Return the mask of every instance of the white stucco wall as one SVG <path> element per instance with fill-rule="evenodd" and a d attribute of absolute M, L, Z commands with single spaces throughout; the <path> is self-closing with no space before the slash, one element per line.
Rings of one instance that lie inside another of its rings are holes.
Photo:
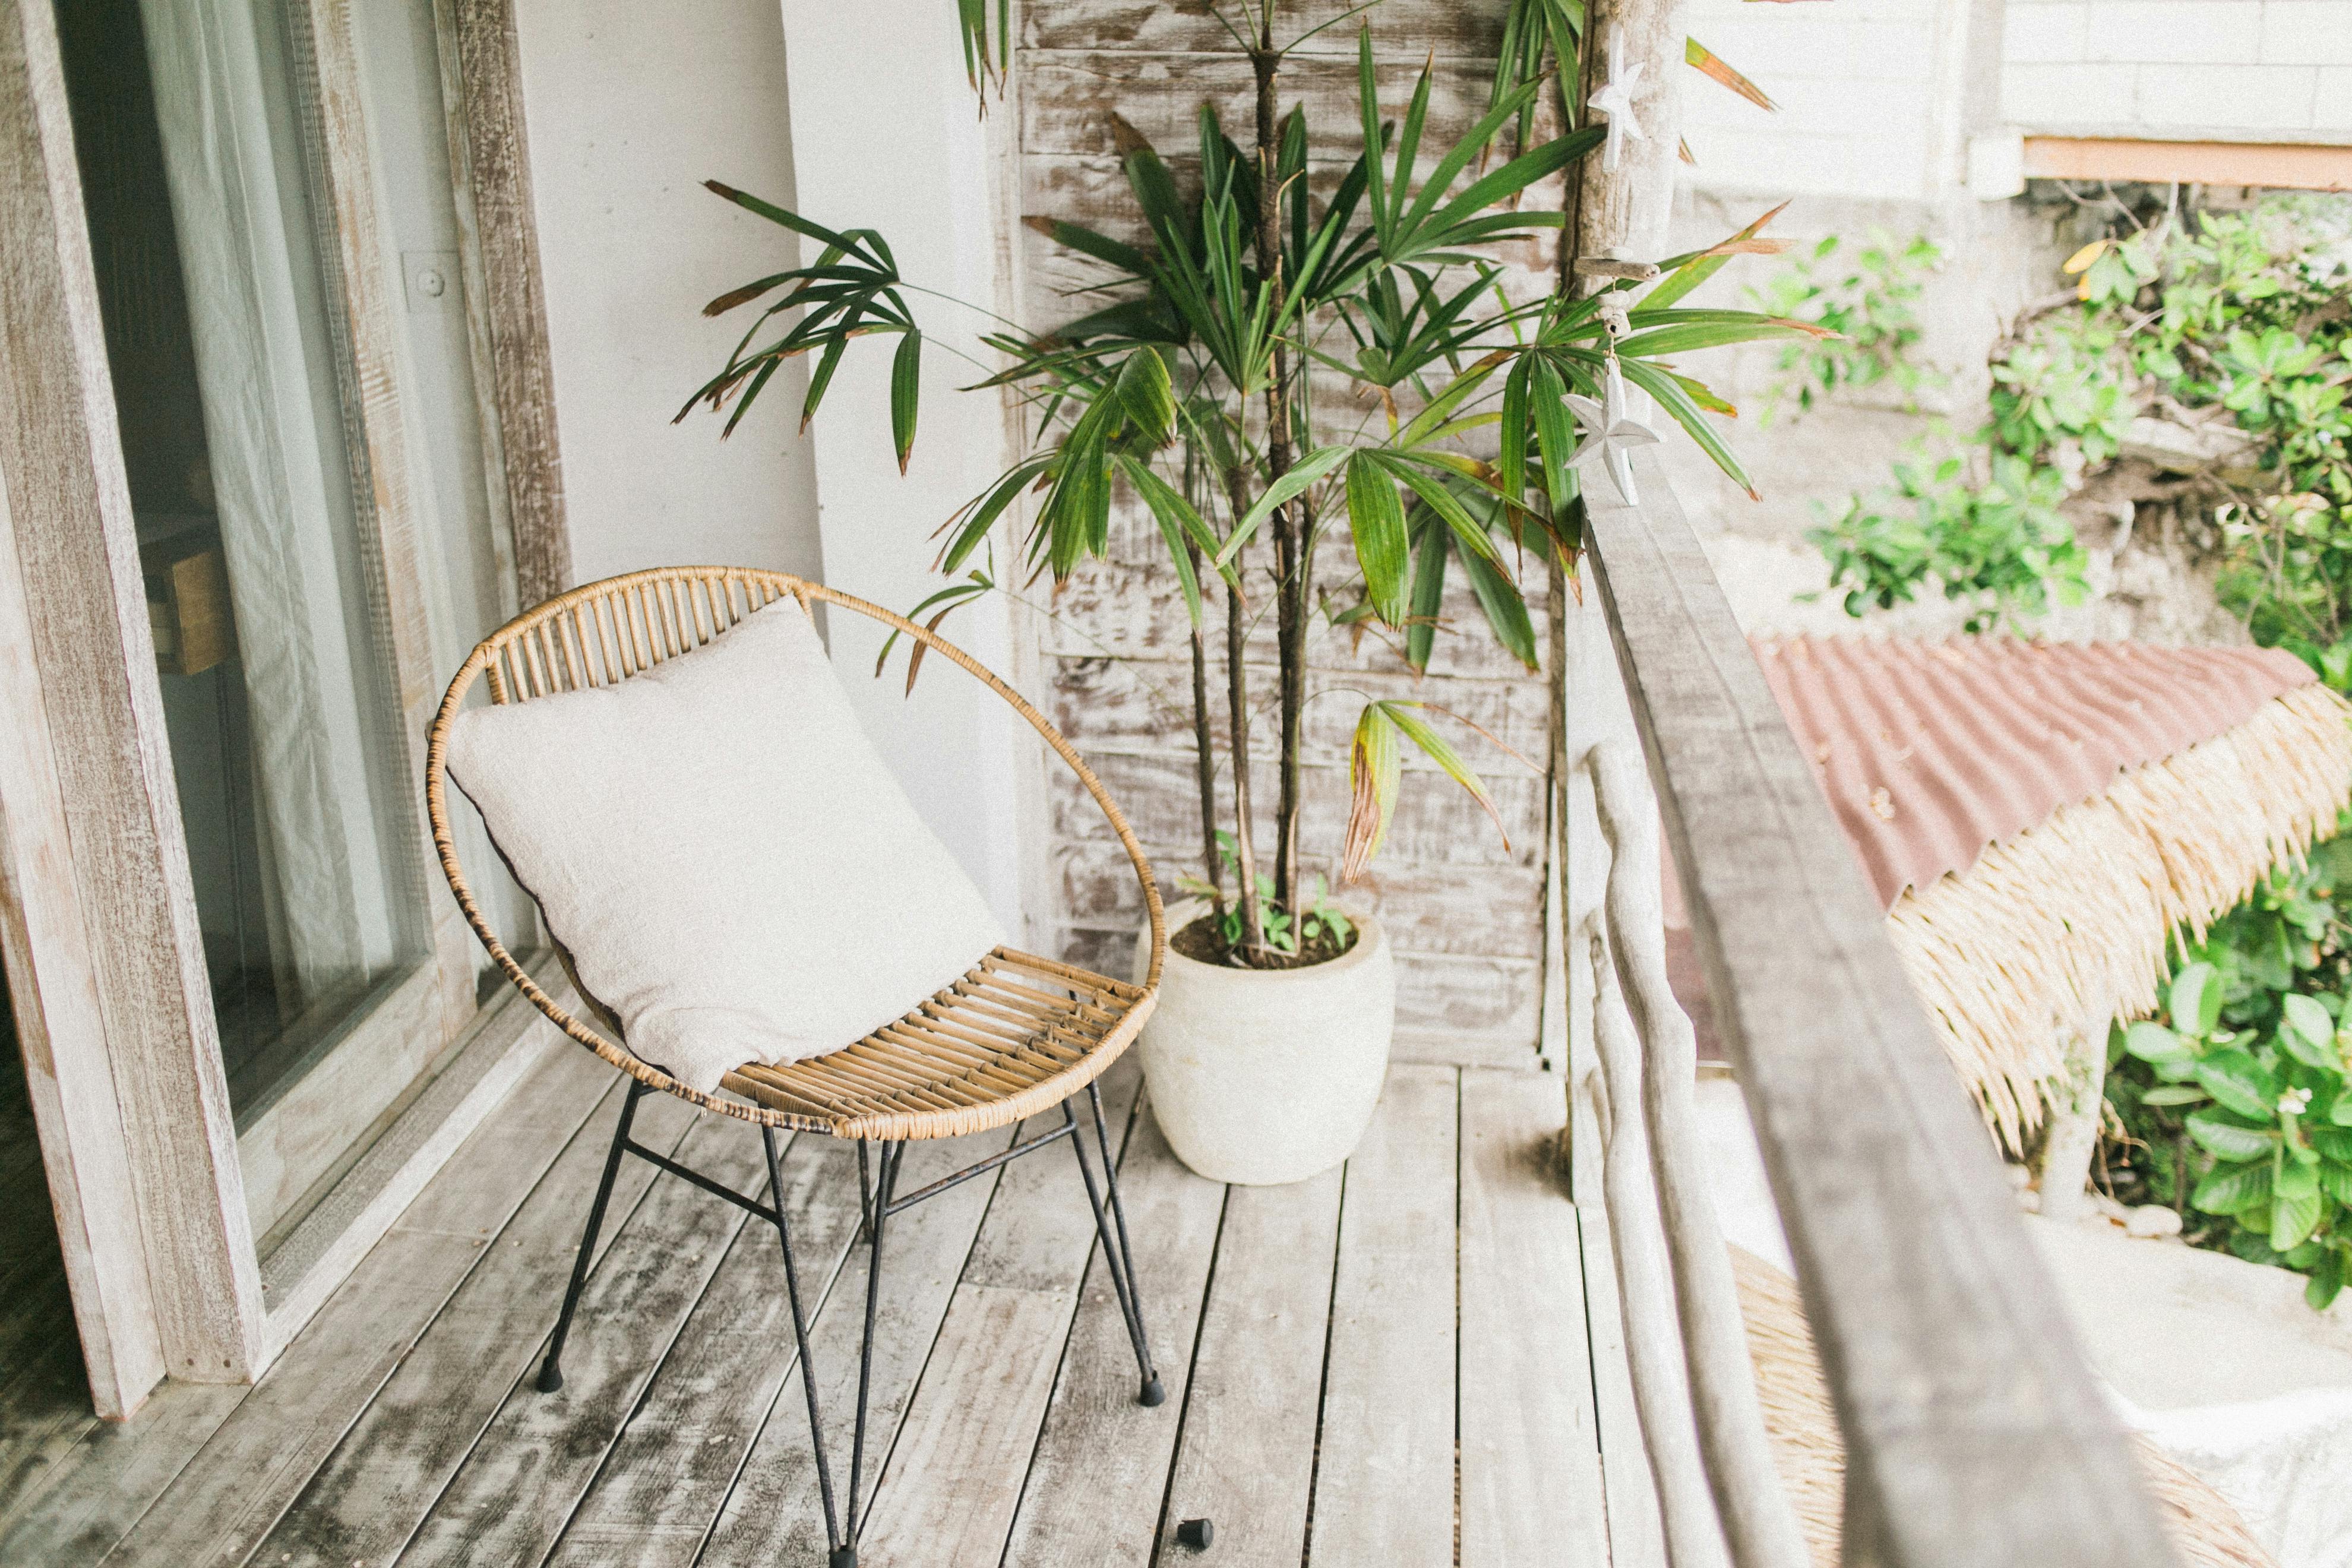
<path fill-rule="evenodd" d="M 793 157 L 782 30 L 774 0 L 701 0 L 688 11 L 625 0 L 518 0 L 532 184 L 546 294 L 566 504 L 577 577 L 583 581 L 655 564 L 712 562 L 822 574 L 810 446 L 794 433 L 803 383 L 797 371 L 775 378 L 751 417 L 722 446 L 718 421 L 704 414 L 669 423 L 687 396 L 717 368 L 744 327 L 739 316 L 705 320 L 699 308 L 717 293 L 779 267 L 787 234 L 730 207 L 700 186 L 709 177 L 788 204 L 793 195 Z"/>
<path fill-rule="evenodd" d="M 996 358 L 977 341 L 1009 297 L 1009 220 L 1000 221 L 996 188 L 1004 168 L 988 139 L 1006 110 L 984 124 L 975 110 L 950 8 L 935 0 L 781 0 L 790 55 L 792 125 L 800 211 L 824 226 L 879 229 L 891 247 L 927 342 L 916 447 L 908 474 L 900 475 L 889 438 L 889 370 L 896 342 L 879 337 L 851 345 L 812 428 L 826 583 L 904 614 L 937 588 L 935 530 L 1010 463 L 1004 405 L 997 394 L 958 391 Z M 831 647 L 862 721 L 921 810 L 1015 933 L 1022 931 L 1024 875 L 1045 851 L 1016 795 L 1032 787 L 1039 748 L 1013 712 L 943 660 L 928 664 L 912 696 L 903 695 L 901 652 L 885 679 L 867 679 L 886 632 L 871 620 L 834 616 Z M 998 672 L 1018 678 L 1006 603 L 993 595 L 956 614 L 943 632 Z"/>
<path fill-rule="evenodd" d="M 1762 87 L 1781 107 L 1772 114 L 1696 79 L 1684 94 L 1688 140 L 1697 163 L 1684 172 L 1687 187 L 1709 193 L 1937 202 L 1957 198 L 1967 184 L 1966 142 L 1970 132 L 2196 141 L 2352 142 L 2352 0 L 2009 0 L 1998 6 L 1951 0 L 1841 0 L 1836 5 L 1758 5 L 1743 0 L 1687 0 L 1690 33 Z M 1981 72 L 1991 115 L 1982 126 L 1965 123 L 1971 72 Z"/>
<path fill-rule="evenodd" d="M 527 119 L 574 570 L 581 581 L 658 563 L 726 562 L 792 570 L 903 612 L 932 590 L 930 531 L 1001 466 L 1003 430 L 997 399 L 955 394 L 970 366 L 942 352 L 930 354 L 914 475 L 902 480 L 889 449 L 887 377 L 891 342 L 875 338 L 846 357 L 813 432 L 799 433 L 805 361 L 779 374 L 730 439 L 707 412 L 669 423 L 750 323 L 744 311 L 708 321 L 698 311 L 717 293 L 798 261 L 793 237 L 702 189 L 711 177 L 835 225 L 881 227 L 911 278 L 990 303 L 1000 250 L 985 191 L 987 161 L 949 13 L 933 1 L 701 0 L 689 9 L 625 0 L 517 0 Z M 898 662 L 886 679 L 870 679 L 882 633 L 859 617 L 834 615 L 827 634 L 852 703 L 919 810 L 1016 932 L 1022 908 L 1013 806 L 1016 742 L 1009 712 L 942 661 L 908 700 Z M 996 668 L 1010 667 L 1003 606 L 992 603 L 948 629 Z M 970 334 L 982 319 L 948 313 L 940 323 Z M 874 41 L 887 37 L 887 68 L 877 67 Z"/>

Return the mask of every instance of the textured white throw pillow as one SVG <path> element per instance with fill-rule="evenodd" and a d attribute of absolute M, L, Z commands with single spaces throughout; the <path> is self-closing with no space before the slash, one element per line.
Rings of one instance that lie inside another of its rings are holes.
<path fill-rule="evenodd" d="M 522 885 L 537 898 L 551 934 L 571 952 L 583 986 L 620 1019 L 629 1049 L 690 1087 L 709 1092 L 738 1064 L 796 1060 L 848 1045 L 955 980 L 1004 938 L 980 894 L 919 818 L 860 730 L 806 614 L 786 598 L 760 610 L 708 645 L 616 684 L 461 712 L 451 728 L 447 764 Z"/>

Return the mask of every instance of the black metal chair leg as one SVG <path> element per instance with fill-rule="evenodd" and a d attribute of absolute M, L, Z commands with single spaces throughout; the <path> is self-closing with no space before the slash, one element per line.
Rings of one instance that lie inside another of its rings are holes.
<path fill-rule="evenodd" d="M 1108 1214 L 1086 1154 L 1083 1133 L 1073 1134 L 1071 1143 L 1086 1186 L 1115 1294 L 1118 1301 L 1142 1380 L 1138 1402 L 1149 1408 L 1164 1403 L 1165 1392 L 1152 1362 L 1141 1315 L 1139 1288 L 1134 1270 L 1105 1119 L 1093 1086 L 1089 1085 L 1097 1143 L 1103 1158 L 1105 1179 L 1111 1201 Z"/>
<path fill-rule="evenodd" d="M 1104 1162 L 1106 1184 L 1119 1242 L 1119 1252 L 1137 1320 L 1139 1336 L 1142 1336 L 1140 1291 L 1135 1259 L 1116 1173 L 1117 1163 L 1109 1144 L 1107 1122 L 1096 1084 L 1089 1083 L 1087 1090 L 1097 1142 Z"/>
<path fill-rule="evenodd" d="M 855 1563 L 855 1548 L 847 1543 L 840 1528 L 829 1467 L 824 1453 L 816 1378 L 809 1340 L 807 1317 L 799 1286 L 796 1265 L 790 1240 L 785 1195 L 773 1128 L 761 1126 L 773 1206 L 784 1263 L 790 1302 L 830 1553 L 834 1568 L 842 1568 Z"/>
<path fill-rule="evenodd" d="M 868 1142 L 861 1138 L 857 1142 L 861 1213 L 860 1239 L 871 1240 L 873 1231 L 873 1211 L 869 1164 Z"/>
<path fill-rule="evenodd" d="M 857 1568 L 859 1524 L 858 1493 L 866 1475 L 866 1405 L 875 1375 L 875 1309 L 882 1299 L 882 1237 L 889 1229 L 889 1200 L 898 1187 L 898 1167 L 907 1156 L 904 1142 L 884 1142 L 873 1198 L 873 1228 L 866 1252 L 866 1331 L 858 1340 L 858 1424 L 849 1443 L 849 1541 L 834 1550 L 829 1568 Z"/>
<path fill-rule="evenodd" d="M 560 1360 L 590 1267 L 594 1246 L 603 1223 L 638 1101 L 648 1090 L 646 1085 L 633 1080 L 621 1112 L 598 1189 L 593 1203 L 560 1316 L 535 1384 L 540 1392 L 551 1394 L 562 1387 Z"/>

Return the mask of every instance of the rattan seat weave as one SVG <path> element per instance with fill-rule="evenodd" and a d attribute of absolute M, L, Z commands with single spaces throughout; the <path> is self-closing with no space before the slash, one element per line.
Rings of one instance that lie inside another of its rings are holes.
<path fill-rule="evenodd" d="M 839 1136 L 888 1141 L 954 1134 L 1005 1125 L 1050 1108 L 1093 1079 L 1124 1049 L 1150 1011 L 1150 1000 L 1138 986 L 999 946 L 958 982 L 913 1011 L 844 1049 L 782 1067 L 745 1064 L 722 1080 L 727 1089 L 809 1127 Z"/>
<path fill-rule="evenodd" d="M 742 1121 L 853 1139 L 891 1142 L 956 1136 L 1021 1121 L 1087 1088 L 1127 1048 L 1154 1007 L 1165 946 L 1162 906 L 1148 865 L 1124 816 L 1073 748 L 1024 698 L 967 654 L 924 627 L 861 599 L 780 573 L 730 567 L 659 568 L 583 585 L 524 614 L 482 640 L 455 677 L 427 737 L 427 815 L 445 871 L 464 916 L 507 979 L 568 1035 L 640 1082 Z M 711 640 L 755 610 L 788 595 L 806 609 L 818 601 L 880 621 L 970 673 L 1020 713 L 1078 778 L 1115 829 L 1140 882 L 1152 937 L 1146 976 L 1139 985 L 1001 946 L 980 960 L 962 978 L 894 1022 L 833 1053 L 786 1065 L 743 1064 L 724 1077 L 718 1095 L 692 1089 L 628 1050 L 616 1018 L 579 986 L 568 955 L 557 950 L 595 1027 L 551 995 L 509 950 L 480 909 L 459 860 L 449 820 L 446 758 L 449 725 L 478 681 L 499 704 L 619 681 Z"/>

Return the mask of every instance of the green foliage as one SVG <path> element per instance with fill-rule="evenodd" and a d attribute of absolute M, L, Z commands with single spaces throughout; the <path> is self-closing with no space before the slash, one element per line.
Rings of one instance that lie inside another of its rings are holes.
<path fill-rule="evenodd" d="M 2084 554 L 2057 509 L 2065 492 L 2062 475 L 2009 454 L 1995 452 L 1985 481 L 1976 482 L 1963 456 L 1897 464 L 1893 487 L 1850 500 L 1843 513 L 1808 534 L 1831 563 L 1833 582 L 1846 584 L 1845 607 L 1853 616 L 1909 601 L 1925 582 L 1938 583 L 1947 597 L 1969 605 L 1968 631 L 1990 631 L 2017 616 L 2041 615 L 2052 600 L 2072 605 L 2085 596 Z"/>
<path fill-rule="evenodd" d="M 1747 290 L 1752 302 L 1766 314 L 1813 323 L 1833 335 L 1794 342 L 1782 349 L 1779 360 L 1780 379 L 1767 396 L 1762 416 L 1768 424 L 1781 403 L 1792 398 L 1802 412 L 1843 390 L 1892 383 L 1909 406 L 1920 391 L 1943 384 L 1945 377 L 1910 357 L 1922 335 L 1916 307 L 1925 283 L 1943 264 L 1943 251 L 1924 235 L 1905 241 L 1874 228 L 1864 244 L 1850 249 L 1840 237 L 1830 235 L 1761 288 Z"/>
<path fill-rule="evenodd" d="M 2070 312 L 2045 320 L 1992 364 L 1991 420 L 1988 433 L 1999 449 L 2027 460 L 2042 460 L 2063 441 L 2078 444 L 2084 463 L 2096 466 L 2112 459 L 2137 407 L 2116 350 L 2121 337 L 2114 323 L 2098 313 Z"/>
<path fill-rule="evenodd" d="M 2066 265 L 2077 279 L 2074 300 L 2030 320 L 1994 356 L 1989 420 L 1978 437 L 1995 456 L 2019 459 L 2058 478 L 2061 493 L 2113 461 L 2134 417 L 2151 412 L 2243 433 L 2250 449 L 2199 476 L 2179 502 L 2220 540 L 2219 595 L 2262 644 L 2293 649 L 2339 690 L 2352 691 L 2352 260 L 2346 246 L 2352 209 L 2326 198 L 2277 197 L 2245 214 L 2171 214 L 2084 247 Z M 1953 596 L 1996 606 L 1998 620 L 2032 615 L 2077 594 L 2082 558 L 2047 529 L 2017 529 L 2005 553 L 1968 509 L 1921 504 L 1893 524 L 1875 498 L 1855 503 L 1815 535 L 1852 614 L 1903 601 L 1932 576 Z M 1947 528 L 1972 536 L 1948 543 L 1930 536 Z M 1793 292 L 1802 281 L 1792 276 L 1774 287 Z M 1896 498 L 1914 500 L 1898 474 Z"/>
<path fill-rule="evenodd" d="M 2352 1037 L 2352 836 L 2316 847 L 2305 866 L 2275 868 L 2249 901 L 2215 924 L 2170 975 L 2159 1017 L 2112 1032 L 2105 1097 L 2125 1133 L 2110 1142 L 2110 1176 L 2120 1191 L 2180 1210 L 2189 1240 L 2307 1274 L 2306 1300 L 2322 1309 L 2334 1300 L 2352 1266 L 2352 1080 L 2346 1054 Z"/>
<path fill-rule="evenodd" d="M 1260 873 L 1253 895 L 1265 942 L 1279 952 L 1296 956 L 1304 943 L 1310 948 L 1320 942 L 1340 952 L 1353 943 L 1354 924 L 1331 903 L 1326 880 L 1318 875 L 1307 883 L 1296 919 L 1276 902 L 1273 877 Z M 1179 889 L 1195 897 L 1214 900 L 1223 912 L 1218 931 L 1228 949 L 1239 945 L 1244 939 L 1244 919 L 1238 903 L 1225 899 L 1221 886 L 1212 884 L 1196 876 L 1184 875 L 1178 878 Z M 1238 854 L 1232 834 L 1220 829 L 1215 836 L 1219 858 L 1227 880 L 1237 886 L 1240 882 Z"/>
<path fill-rule="evenodd" d="M 997 321 L 980 341 L 999 361 L 978 386 L 1012 391 L 1030 414 L 1028 452 L 947 521 L 937 567 L 955 580 L 918 608 L 934 625 L 995 587 L 1064 586 L 1089 561 L 1107 557 L 1122 501 L 1156 528 L 1197 637 L 1211 590 L 1223 587 L 1229 624 L 1271 617 L 1277 637 L 1282 846 L 1265 921 L 1250 898 L 1234 900 L 1252 949 L 1312 918 L 1298 862 L 1299 741 L 1311 624 L 1398 637 L 1416 673 L 1429 662 L 1449 571 L 1468 584 L 1491 634 L 1529 668 L 1538 656 L 1521 573 L 1575 566 L 1584 514 L 1578 459 L 1594 431 L 1613 342 L 1600 294 L 1515 300 L 1498 286 L 1503 247 L 1564 222 L 1521 198 L 1601 143 L 1597 125 L 1528 145 L 1537 99 L 1555 76 L 1574 79 L 1581 7 L 1558 0 L 1524 0 L 1488 109 L 1450 142 L 1433 133 L 1433 67 L 1423 68 L 1400 112 L 1381 101 L 1369 26 L 1360 32 L 1357 104 L 1339 149 L 1318 148 L 1304 110 L 1295 109 L 1244 150 L 1205 104 L 1197 118 L 1194 188 L 1129 123 L 1111 119 L 1133 212 L 1121 238 L 1052 216 L 1025 221 L 1097 269 L 1071 319 L 1041 324 Z M 859 336 L 893 335 L 892 435 L 902 470 L 913 455 L 925 362 L 953 342 L 919 326 L 887 243 L 870 229 L 840 231 L 723 187 L 736 205 L 824 247 L 814 265 L 782 269 L 714 300 L 711 314 L 760 304 L 750 331 L 688 405 L 726 411 L 732 430 L 783 363 L 814 355 L 803 419 L 820 405 L 842 355 Z M 1669 259 L 1614 347 L 1624 383 L 1647 395 L 1741 485 L 1748 482 L 1713 423 L 1731 407 L 1669 361 L 1717 344 L 1823 336 L 1821 325 L 1682 303 L 1735 247 L 1768 250 L 1758 224 L 1719 247 Z M 1391 808 L 1397 750 L 1408 740 L 1492 812 L 1486 785 L 1411 702 L 1367 700 L 1361 717 L 1390 759 L 1357 793 L 1342 858 L 1349 878 L 1361 870 Z M 1273 7 L 1260 6 L 1249 37 L 1217 11 L 1249 72 L 1270 83 L 1286 50 L 1361 8 L 1336 13 L 1286 47 L 1272 43 Z M 959 13 L 976 81 L 1002 67 L 1002 7 L 992 36 L 985 0 L 966 0 Z M 1762 96 L 1712 52 L 1694 47 L 1685 58 L 1736 91 Z M 1237 866 L 1255 868 L 1248 825 L 1234 818 Z M 1245 695 L 1222 725 L 1228 737 L 1249 732 Z M 1203 786 L 1204 828 L 1217 820 L 1213 786 Z M 1200 711 L 1194 733 L 1210 746 L 1213 715 Z M 1307 175 L 1345 161 L 1335 186 Z M 1194 700 L 1235 685 L 1203 679 Z"/>

